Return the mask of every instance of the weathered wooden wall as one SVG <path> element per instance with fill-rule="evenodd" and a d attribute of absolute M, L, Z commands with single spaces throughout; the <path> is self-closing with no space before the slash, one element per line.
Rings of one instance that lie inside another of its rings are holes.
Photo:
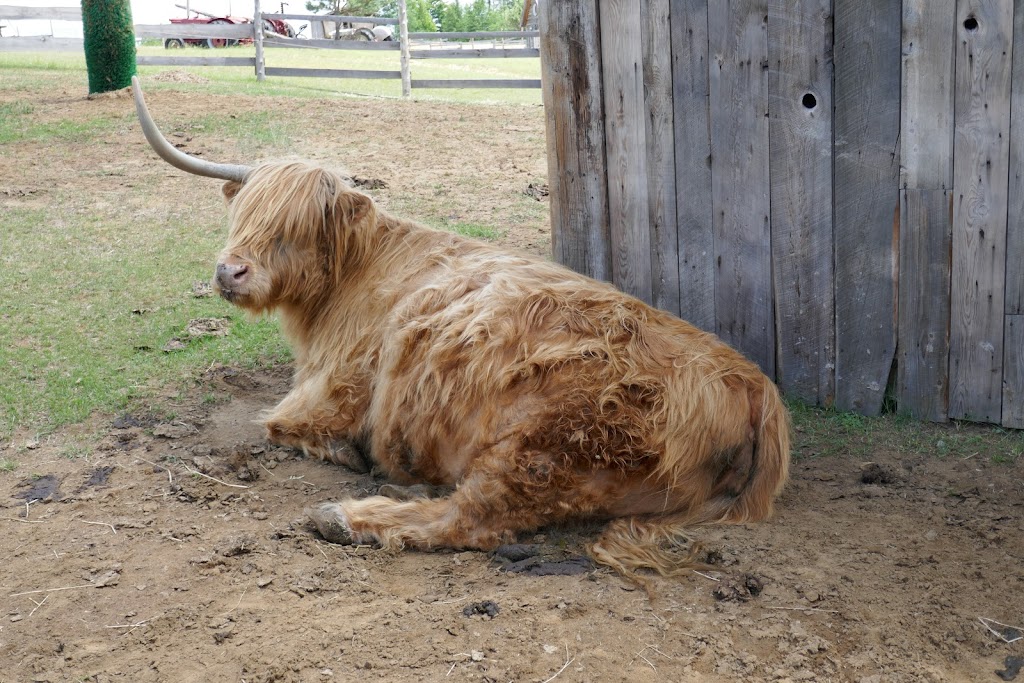
<path fill-rule="evenodd" d="M 872 415 L 889 406 L 923 420 L 970 419 L 1024 429 L 1024 0 L 583 0 L 539 5 L 555 258 L 584 273 L 612 281 L 624 290 L 716 333 L 756 361 L 791 397 Z"/>

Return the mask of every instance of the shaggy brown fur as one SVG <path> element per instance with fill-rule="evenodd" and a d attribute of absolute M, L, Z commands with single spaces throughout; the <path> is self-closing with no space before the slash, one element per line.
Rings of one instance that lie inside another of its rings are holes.
<path fill-rule="evenodd" d="M 219 261 L 215 284 L 226 299 L 252 312 L 278 311 L 298 358 L 294 388 L 265 420 L 270 440 L 363 470 L 376 465 L 395 483 L 456 487 L 449 496 L 401 501 L 382 496 L 325 504 L 309 513 L 325 535 L 393 547 L 491 549 L 525 530 L 577 518 L 614 519 L 593 548 L 594 558 L 630 575 L 643 566 L 668 575 L 677 569 L 670 550 L 682 543 L 681 528 L 697 523 L 754 521 L 767 517 L 787 475 L 789 442 L 787 415 L 775 387 L 755 365 L 715 337 L 605 285 L 554 264 L 389 216 L 335 173 L 303 163 L 269 163 L 254 170 L 243 184 L 225 184 L 231 215 L 231 235 Z"/>

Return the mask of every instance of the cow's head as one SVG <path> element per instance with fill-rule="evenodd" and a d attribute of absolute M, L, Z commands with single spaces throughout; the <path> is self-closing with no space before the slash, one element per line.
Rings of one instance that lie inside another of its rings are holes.
<path fill-rule="evenodd" d="M 214 163 L 187 155 L 172 146 L 162 135 L 149 114 L 137 78 L 132 78 L 137 110 L 147 140 L 160 157 L 177 168 L 193 174 L 227 180 L 222 190 L 230 208 L 230 231 L 227 244 L 219 256 L 213 281 L 214 287 L 225 299 L 247 310 L 261 312 L 288 305 L 315 306 L 365 254 L 376 219 L 375 206 L 369 197 L 352 189 L 346 176 L 305 162 L 273 162 L 254 167 Z"/>

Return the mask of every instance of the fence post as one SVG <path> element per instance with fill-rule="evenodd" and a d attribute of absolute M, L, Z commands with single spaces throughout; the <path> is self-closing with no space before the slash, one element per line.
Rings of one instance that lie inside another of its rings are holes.
<path fill-rule="evenodd" d="M 265 80 L 265 62 L 263 40 L 263 35 L 262 14 L 260 4 L 260 0 L 254 0 L 253 26 L 255 51 L 255 67 L 257 80 L 261 82 Z"/>
<path fill-rule="evenodd" d="M 410 55 L 409 47 L 408 24 L 407 9 L 406 0 L 398 0 L 398 6 L 401 54 L 400 63 L 402 82 L 402 97 L 409 98 L 411 94 Z"/>

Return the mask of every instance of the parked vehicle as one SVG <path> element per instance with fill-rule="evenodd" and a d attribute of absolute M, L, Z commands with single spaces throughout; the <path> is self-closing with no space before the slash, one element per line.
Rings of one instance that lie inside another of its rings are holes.
<path fill-rule="evenodd" d="M 186 18 L 171 18 L 170 22 L 176 25 L 199 24 L 251 24 L 252 20 L 246 17 L 228 16 L 212 14 L 183 5 L 178 4 L 174 5 L 189 12 Z M 165 49 L 174 49 L 183 48 L 187 45 L 214 49 L 241 44 L 248 44 L 252 43 L 252 38 L 238 39 L 216 38 L 184 38 L 173 37 L 164 39 L 163 44 Z M 296 32 L 286 21 L 274 19 L 263 19 L 263 30 L 291 38 L 295 38 Z"/>

